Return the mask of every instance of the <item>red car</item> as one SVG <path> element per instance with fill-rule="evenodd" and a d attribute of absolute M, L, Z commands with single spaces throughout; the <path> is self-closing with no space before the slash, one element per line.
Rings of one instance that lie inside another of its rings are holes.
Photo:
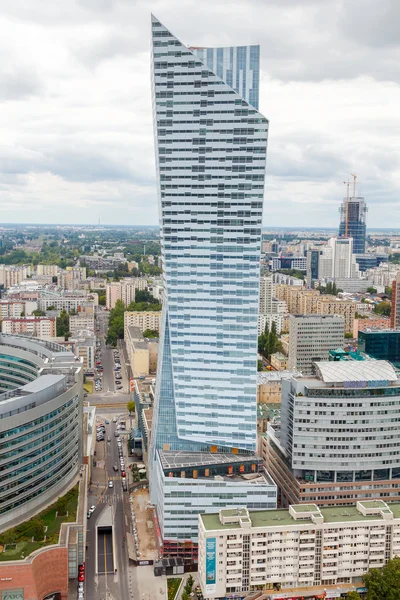
<path fill-rule="evenodd" d="M 85 578 L 85 576 L 84 571 L 80 571 L 82 572 L 79 572 L 78 577 L 78 582 L 84 582 Z"/>
<path fill-rule="evenodd" d="M 126 472 L 125 471 L 121 471 L 121 477 L 125 478 L 126 476 Z"/>

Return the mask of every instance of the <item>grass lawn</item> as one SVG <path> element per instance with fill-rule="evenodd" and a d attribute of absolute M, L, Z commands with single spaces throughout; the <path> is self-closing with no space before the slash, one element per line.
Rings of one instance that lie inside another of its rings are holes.
<path fill-rule="evenodd" d="M 179 588 L 181 582 L 181 578 L 170 578 L 166 580 L 168 581 L 167 582 L 168 600 L 174 600 L 177 592 Z"/>
<path fill-rule="evenodd" d="M 93 393 L 93 381 L 86 381 L 84 384 L 84 390 L 89 394 Z"/>
<path fill-rule="evenodd" d="M 62 522 L 75 522 L 78 502 L 78 494 L 79 488 L 77 484 L 64 496 L 68 498 L 67 506 L 68 516 L 56 517 L 56 505 L 55 503 L 30 520 L 14 528 L 8 530 L 0 534 L 0 543 L 2 547 L 7 540 L 16 545 L 16 547 L 0 553 L 0 561 L 16 560 L 20 560 L 26 557 L 35 550 L 45 546 L 57 543 Z M 32 541 L 32 535 L 27 534 L 30 522 L 40 519 L 47 528 L 45 541 Z"/>

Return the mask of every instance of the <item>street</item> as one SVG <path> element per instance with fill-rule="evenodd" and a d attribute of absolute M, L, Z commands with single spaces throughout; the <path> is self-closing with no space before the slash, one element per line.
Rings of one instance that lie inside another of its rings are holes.
<path fill-rule="evenodd" d="M 101 362 L 103 367 L 102 390 L 89 395 L 87 399 L 91 405 L 96 405 L 97 423 L 104 423 L 106 428 L 105 440 L 96 443 L 96 461 L 100 464 L 104 461 L 105 477 L 100 481 L 91 481 L 88 505 L 97 507 L 88 521 L 86 568 L 86 596 L 87 600 L 130 598 L 128 568 L 128 556 L 125 542 L 126 532 L 125 510 L 129 509 L 128 492 L 123 492 L 117 441 L 115 434 L 118 423 L 114 423 L 112 418 L 126 414 L 126 405 L 129 399 L 127 378 L 121 367 L 123 390 L 117 391 L 115 387 L 113 350 L 105 345 L 108 322 L 108 313 L 100 309 L 97 313 L 97 323 L 100 327 L 96 334 L 100 342 Z M 125 461 L 127 457 L 126 436 L 121 433 Z M 103 518 L 107 519 L 107 515 L 111 515 L 106 524 L 112 525 L 112 530 L 104 530 Z M 113 481 L 113 488 L 108 487 L 108 481 Z M 114 464 L 118 465 L 118 471 L 113 471 Z M 101 522 L 101 531 L 97 531 Z M 96 494 L 93 492 L 96 485 Z M 111 442 L 107 441 L 110 436 Z"/>

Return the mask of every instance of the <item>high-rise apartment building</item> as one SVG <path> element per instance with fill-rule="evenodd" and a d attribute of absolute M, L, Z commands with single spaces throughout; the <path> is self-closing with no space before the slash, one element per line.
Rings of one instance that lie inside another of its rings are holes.
<path fill-rule="evenodd" d="M 132 302 L 135 302 L 136 290 L 142 291 L 146 289 L 148 284 L 146 277 L 138 277 L 136 278 L 127 278 L 118 282 L 112 282 L 106 285 L 106 308 L 110 309 L 114 308 L 117 301 L 118 300 L 122 301 L 126 307 Z"/>
<path fill-rule="evenodd" d="M 380 497 L 390 501 L 398 501 L 400 497 L 400 425 L 397 419 L 400 403 L 400 381 L 393 367 L 389 362 L 380 360 L 350 360 L 319 362 L 315 364 L 316 377 L 297 377 L 282 381 L 281 428 L 269 427 L 263 442 L 266 446 L 266 464 L 280 491 L 280 500 L 282 505 L 301 502 L 314 502 L 327 505 L 350 504 L 356 501 Z"/>
<path fill-rule="evenodd" d="M 169 499 L 171 486 L 176 486 L 174 504 L 179 505 L 179 494 L 201 493 L 196 507 L 212 510 L 216 503 L 233 503 L 235 494 L 240 494 L 245 504 L 274 504 L 274 491 L 254 454 L 256 447 L 256 391 L 257 323 L 259 296 L 259 265 L 263 198 L 268 122 L 249 101 L 243 97 L 153 17 L 152 22 L 153 48 L 152 74 L 154 118 L 164 284 L 163 318 L 161 326 L 157 382 L 150 453 L 151 501 L 156 505 L 163 540 L 197 540 L 197 512 L 183 502 L 178 516 Z M 212 475 L 218 476 L 218 488 L 212 485 Z M 177 461 L 183 466 L 174 470 Z"/>
<path fill-rule="evenodd" d="M 391 310 L 390 317 L 390 324 L 391 328 L 400 328 L 400 271 L 398 271 L 394 280 L 393 279 L 392 288 Z"/>
<path fill-rule="evenodd" d="M 354 254 L 364 254 L 366 246 L 366 220 L 367 206 L 364 198 L 353 196 L 348 199 L 344 199 L 339 209 L 340 214 L 339 237 L 342 238 L 353 238 L 353 248 Z"/>
<path fill-rule="evenodd" d="M 290 315 L 289 322 L 289 369 L 295 369 L 306 375 L 313 374 L 313 363 L 317 361 L 329 360 L 329 351 L 342 346 L 344 341 L 344 320 L 342 316 L 334 315 Z"/>

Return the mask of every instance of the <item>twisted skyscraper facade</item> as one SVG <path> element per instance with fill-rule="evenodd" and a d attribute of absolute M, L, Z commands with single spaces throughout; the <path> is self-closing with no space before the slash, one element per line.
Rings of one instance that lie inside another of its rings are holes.
<path fill-rule="evenodd" d="M 259 63 L 259 47 L 248 47 L 201 50 L 186 48 L 153 16 L 152 21 L 152 88 L 161 239 L 165 294 L 150 454 L 150 460 L 158 474 L 158 483 L 152 482 L 152 500 L 159 506 L 163 494 L 159 479 L 175 459 L 171 453 L 185 452 L 186 484 L 189 470 L 192 478 L 207 477 L 210 471 L 195 468 L 197 459 L 202 465 L 209 454 L 251 457 L 256 449 L 256 378 L 259 265 L 268 122 L 258 111 Z M 261 468 L 254 456 L 249 464 L 243 459 L 239 472 L 258 474 Z M 244 98 L 224 80 L 223 75 L 244 93 Z M 225 466 L 212 471 L 223 477 Z M 238 484 L 246 487 L 245 479 Z M 217 73 L 210 68 L 214 63 Z"/>

